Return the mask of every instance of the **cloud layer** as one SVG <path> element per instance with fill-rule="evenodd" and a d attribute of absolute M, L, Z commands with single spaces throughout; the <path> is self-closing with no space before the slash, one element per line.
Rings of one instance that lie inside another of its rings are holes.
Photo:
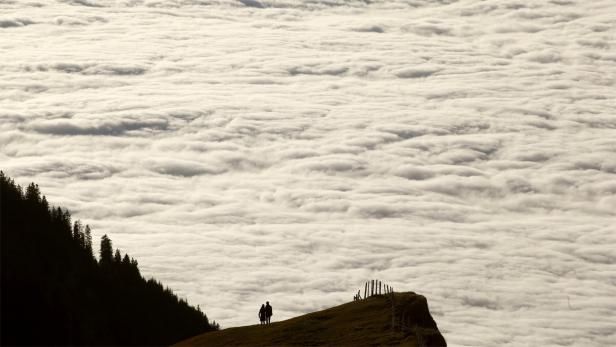
<path fill-rule="evenodd" d="M 426 294 L 436 320 L 451 346 L 608 346 L 616 341 L 616 155 L 616 6 L 613 1 L 395 0 L 391 1 L 299 0 L 39 0 L 0 2 L 0 158 L 2 169 L 22 183 L 38 182 L 51 201 L 69 207 L 76 217 L 93 226 L 96 237 L 108 232 L 117 247 L 137 258 L 144 274 L 156 276 L 225 327 L 253 323 L 260 303 L 271 300 L 278 320 L 348 301 L 365 280 L 377 277 L 399 289 Z"/>

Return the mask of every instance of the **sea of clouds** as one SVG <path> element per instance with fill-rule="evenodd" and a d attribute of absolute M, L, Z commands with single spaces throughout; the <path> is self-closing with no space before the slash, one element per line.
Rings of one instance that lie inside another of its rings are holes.
<path fill-rule="evenodd" d="M 349 301 L 367 279 L 379 278 L 399 291 L 414 291 L 427 296 L 433 316 L 451 346 L 608 346 L 616 344 L 616 6 L 615 0 L 263 0 L 0 0 L 0 168 L 23 185 L 35 180 L 53 203 L 68 207 L 76 217 L 93 226 L 96 238 L 107 232 L 117 247 L 138 259 L 143 273 L 161 280 L 225 327 L 255 323 L 260 304 L 269 299 L 279 320 Z"/>

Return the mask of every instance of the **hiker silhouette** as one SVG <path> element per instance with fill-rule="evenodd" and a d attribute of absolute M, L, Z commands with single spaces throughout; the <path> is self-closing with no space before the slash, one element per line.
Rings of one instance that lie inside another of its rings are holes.
<path fill-rule="evenodd" d="M 268 300 L 266 303 L 265 309 L 266 323 L 269 324 L 270 324 L 270 320 L 272 315 L 273 315 L 272 309 L 272 305 L 271 307 Z"/>
<path fill-rule="evenodd" d="M 264 304 L 263 303 L 259 311 L 258 315 L 260 320 L 260 324 L 265 324 L 266 320 L 266 309 Z"/>

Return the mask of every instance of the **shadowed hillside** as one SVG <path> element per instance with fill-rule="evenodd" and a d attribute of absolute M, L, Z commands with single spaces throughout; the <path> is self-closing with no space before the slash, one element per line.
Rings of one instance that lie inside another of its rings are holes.
<path fill-rule="evenodd" d="M 216 329 L 201 310 L 190 305 L 156 280 L 143 278 L 134 259 L 112 247 L 112 242 L 106 235 L 102 237 L 99 260 L 94 257 L 91 231 L 88 225 L 83 226 L 79 221 L 72 222 L 68 211 L 59 207 L 52 207 L 40 193 L 38 186 L 33 183 L 24 190 L 0 171 L 1 318 L 1 345 L 132 345 L 149 346 L 166 345 L 190 336 Z"/>
<path fill-rule="evenodd" d="M 380 295 L 365 300 L 355 301 L 325 310 L 316 312 L 268 325 L 257 325 L 225 329 L 220 331 L 205 333 L 176 344 L 177 347 L 190 346 L 216 347 L 221 346 L 401 346 L 434 347 L 447 346 L 429 312 L 426 297 L 410 292 L 405 293 L 395 293 L 392 306 L 392 296 Z"/>

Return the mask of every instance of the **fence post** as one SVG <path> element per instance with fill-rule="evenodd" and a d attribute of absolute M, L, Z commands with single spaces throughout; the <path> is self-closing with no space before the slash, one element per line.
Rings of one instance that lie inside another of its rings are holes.
<path fill-rule="evenodd" d="M 374 280 L 371 280 L 371 290 L 370 292 L 372 297 L 374 294 Z"/>
<path fill-rule="evenodd" d="M 368 282 L 365 283 L 364 299 L 367 299 L 368 297 Z"/>
<path fill-rule="evenodd" d="M 383 282 L 379 281 L 379 295 L 383 294 L 382 293 L 381 289 L 382 285 L 382 283 Z"/>

